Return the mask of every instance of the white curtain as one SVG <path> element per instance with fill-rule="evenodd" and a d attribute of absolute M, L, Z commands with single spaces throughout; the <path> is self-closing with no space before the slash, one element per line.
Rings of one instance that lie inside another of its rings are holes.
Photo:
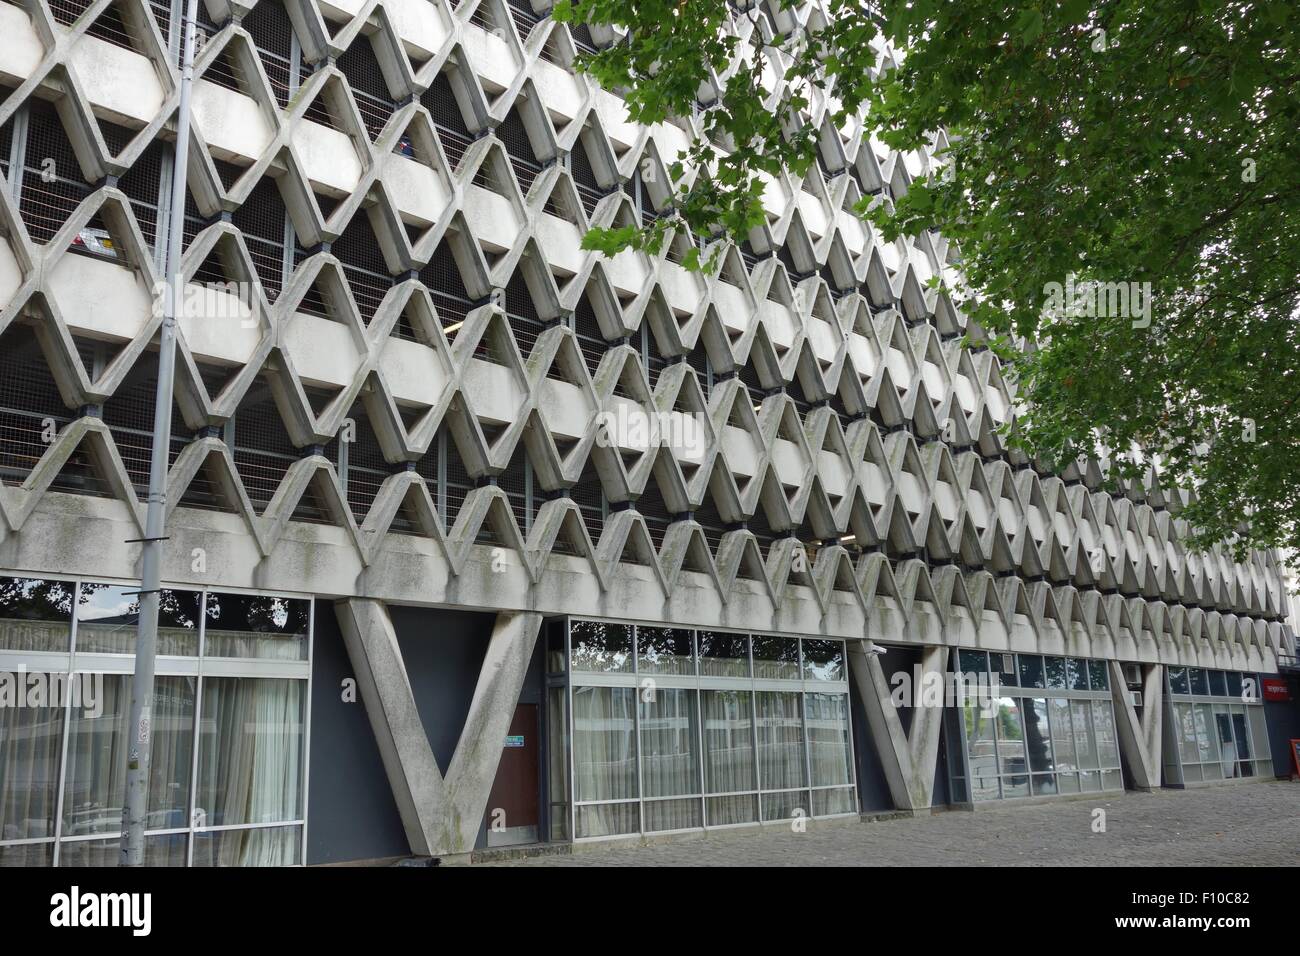
<path fill-rule="evenodd" d="M 645 829 L 655 831 L 691 828 L 702 826 L 699 773 L 697 703 L 695 690 L 658 688 L 648 700 L 643 698 L 641 720 L 642 782 L 644 797 L 684 796 L 690 799 L 651 801 L 645 804 Z"/>
<path fill-rule="evenodd" d="M 637 797 L 635 721 L 636 691 L 632 688 L 594 687 L 574 687 L 573 692 L 574 730 L 573 749 L 575 786 L 575 801 L 619 800 Z M 587 837 L 636 832 L 640 813 L 635 803 L 578 808 L 578 837 Z"/>
<path fill-rule="evenodd" d="M 797 692 L 764 692 L 756 693 L 759 754 L 759 779 L 763 791 L 798 788 L 807 784 L 800 696 Z"/>
<path fill-rule="evenodd" d="M 62 739 L 63 711 L 58 707 L 0 706 L 0 841 L 53 837 L 60 748 Z M 49 845 L 31 845 L 24 847 L 10 847 L 0 851 L 0 858 L 4 865 L 38 865 L 48 861 Z"/>
<path fill-rule="evenodd" d="M 756 790 L 752 694 L 748 691 L 704 690 L 702 694 L 706 781 L 708 793 L 734 793 Z M 711 826 L 753 822 L 756 818 L 756 801 L 751 795 L 710 798 L 708 805 L 708 819 Z"/>
<path fill-rule="evenodd" d="M 207 678 L 204 684 L 204 708 L 199 805 L 208 825 L 267 823 L 297 819 L 302 812 L 303 710 L 306 682 L 292 679 L 248 678 Z M 217 865 L 260 866 L 299 862 L 295 841 L 256 830 L 221 833 L 217 841 Z"/>

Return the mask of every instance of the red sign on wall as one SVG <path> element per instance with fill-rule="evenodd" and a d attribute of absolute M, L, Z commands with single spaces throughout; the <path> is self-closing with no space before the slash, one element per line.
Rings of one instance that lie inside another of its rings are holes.
<path fill-rule="evenodd" d="M 1268 701 L 1290 701 L 1292 697 L 1286 680 L 1281 678 L 1262 678 L 1263 698 Z"/>

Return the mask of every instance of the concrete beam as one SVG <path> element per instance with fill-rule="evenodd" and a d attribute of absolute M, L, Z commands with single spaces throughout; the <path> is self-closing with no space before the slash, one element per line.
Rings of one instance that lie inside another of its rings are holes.
<path fill-rule="evenodd" d="M 516 705 L 541 624 L 540 613 L 498 613 L 462 733 L 445 779 L 439 770 L 418 711 L 391 619 L 383 602 L 367 599 L 350 599 L 335 604 L 346 646 L 413 855 L 427 856 L 462 855 L 472 851 L 500 760 L 504 738 Z"/>
<path fill-rule="evenodd" d="M 1154 790 L 1161 786 L 1162 774 L 1163 666 L 1159 664 L 1142 665 L 1142 715 L 1138 715 L 1129 694 L 1120 662 L 1111 659 L 1108 664 L 1116 721 L 1118 741 L 1131 773 L 1135 787 L 1142 790 Z"/>
<path fill-rule="evenodd" d="M 882 765 L 895 807 L 901 810 L 923 810 L 931 808 L 943 712 L 943 706 L 924 706 L 919 687 L 915 688 L 910 732 L 904 732 L 898 712 L 891 699 L 891 690 L 879 656 L 869 651 L 869 641 L 849 641 L 848 646 L 850 672 L 864 705 L 871 738 Z M 921 677 L 935 673 L 941 681 L 947 666 L 949 648 L 941 645 L 928 645 L 921 649 Z"/>

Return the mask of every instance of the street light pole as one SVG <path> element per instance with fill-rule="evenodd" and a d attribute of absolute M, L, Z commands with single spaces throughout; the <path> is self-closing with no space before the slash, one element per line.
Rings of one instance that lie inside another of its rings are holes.
<path fill-rule="evenodd" d="M 156 390 L 145 533 L 142 543 L 142 567 L 137 638 L 133 681 L 120 866 L 141 866 L 144 862 L 144 835 L 149 780 L 152 703 L 154 692 L 162 546 L 166 513 L 166 483 L 169 458 L 175 360 L 176 323 L 183 289 L 180 272 L 183 237 L 190 122 L 190 108 L 196 40 L 197 0 L 187 0 L 178 116 L 177 120 L 166 265 L 167 275 Z"/>

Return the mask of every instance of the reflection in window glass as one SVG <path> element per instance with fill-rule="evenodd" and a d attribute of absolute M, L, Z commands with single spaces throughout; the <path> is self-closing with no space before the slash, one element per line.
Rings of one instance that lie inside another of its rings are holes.
<path fill-rule="evenodd" d="M 547 707 L 546 718 L 550 745 L 547 749 L 550 809 L 550 837 L 553 842 L 569 839 L 570 799 L 568 787 L 569 776 L 568 772 L 567 731 L 567 694 L 564 686 L 547 687 Z"/>
<path fill-rule="evenodd" d="M 592 672 L 631 672 L 633 668 L 633 645 L 632 626 L 588 621 L 573 621 L 571 625 L 571 654 L 573 670 Z"/>
<path fill-rule="evenodd" d="M 737 794 L 757 789 L 754 758 L 754 733 L 751 692 L 747 691 L 702 690 L 705 770 L 707 792 L 711 794 Z M 753 821 L 756 817 L 755 798 L 748 796 L 733 796 L 709 799 L 708 820 L 711 825 L 726 825 Z"/>
<path fill-rule="evenodd" d="M 1099 768 L 1095 733 L 1089 701 L 1070 701 L 1071 716 L 1076 756 L 1080 770 L 1091 770 Z"/>
<path fill-rule="evenodd" d="M 641 699 L 641 755 L 642 793 L 647 798 L 645 827 L 649 831 L 673 830 L 700 827 L 702 823 L 700 793 L 700 758 L 697 745 L 699 733 L 695 690 L 657 688 L 649 700 Z M 653 801 L 648 798 L 696 794 L 694 799 Z"/>
<path fill-rule="evenodd" d="M 129 675 L 98 675 L 102 689 L 93 705 L 71 709 L 64 791 L 62 836 L 121 832 L 132 686 Z M 155 678 L 146 830 L 186 827 L 194 720 L 194 678 L 161 676 Z"/>
<path fill-rule="evenodd" d="M 759 679 L 800 679 L 799 653 L 799 639 L 776 637 L 764 637 L 756 635 L 753 639 L 754 676 Z"/>
<path fill-rule="evenodd" d="M 848 784 L 853 782 L 849 740 L 848 697 L 843 694 L 806 694 L 806 718 L 813 786 Z"/>
<path fill-rule="evenodd" d="M 56 794 L 63 729 L 64 713 L 58 702 L 46 699 L 47 706 L 0 706 L 0 840 L 23 840 L 55 837 Z M 54 675 L 42 672 L 29 672 L 25 680 L 42 680 L 53 686 Z M 24 855 L 22 850 L 3 851 L 19 866 Z M 26 688 L 15 681 L 12 692 L 26 694 Z"/>
<path fill-rule="evenodd" d="M 1209 680 L 1210 694 L 1214 696 L 1228 696 L 1227 680 L 1223 671 L 1215 670 L 1208 673 Z"/>
<path fill-rule="evenodd" d="M 691 675 L 695 673 L 691 630 L 672 628 L 638 627 L 636 634 L 639 673 L 648 673 Z"/>
<path fill-rule="evenodd" d="M 1066 659 L 1058 657 L 1049 656 L 1044 658 L 1044 667 L 1046 679 L 1046 686 L 1059 689 L 1064 689 L 1069 686 Z"/>
<path fill-rule="evenodd" d="M 103 653 L 134 654 L 139 621 L 139 585 L 123 586 L 83 583 L 79 594 L 76 650 L 80 653 Z M 159 615 L 156 652 L 160 655 L 195 656 L 198 652 L 198 627 L 201 595 L 197 592 L 163 590 L 159 596 Z"/>
<path fill-rule="evenodd" d="M 1209 694 L 1207 674 L 1205 670 L 1200 668 L 1191 668 L 1189 671 L 1189 682 L 1191 695 L 1205 696 Z"/>
<path fill-rule="evenodd" d="M 1089 660 L 1087 664 L 1090 690 L 1109 690 L 1109 679 L 1107 662 L 1103 660 Z"/>
<path fill-rule="evenodd" d="M 997 755 L 993 716 L 973 701 L 968 701 L 963 712 L 965 720 L 972 795 L 974 800 L 996 799 L 999 795 Z"/>
<path fill-rule="evenodd" d="M 1243 676 L 1240 672 L 1231 671 L 1226 673 L 1226 695 L 1234 698 L 1241 699 L 1248 695 L 1244 695 Z M 1258 695 L 1251 693 L 1252 697 Z"/>
<path fill-rule="evenodd" d="M 803 656 L 803 671 L 805 679 L 823 681 L 841 681 L 845 679 L 845 669 L 844 642 L 835 640 L 819 640 L 807 639 L 802 642 Z"/>
<path fill-rule="evenodd" d="M 579 802 L 637 799 L 637 758 L 635 724 L 636 690 L 629 687 L 575 687 L 572 692 L 575 799 Z M 578 808 L 578 837 L 598 836 L 637 831 L 639 824 L 639 812 L 634 804 L 630 817 L 625 807 L 615 806 Z"/>
<path fill-rule="evenodd" d="M 301 827 L 291 826 L 195 833 L 193 863 L 196 867 L 239 867 L 292 865 L 300 862 Z"/>
<path fill-rule="evenodd" d="M 242 595 L 209 593 L 206 606 L 205 655 L 211 657 L 288 660 L 306 660 L 308 647 L 309 601 L 261 595 Z"/>
<path fill-rule="evenodd" d="M 965 675 L 980 675 L 988 673 L 988 653 L 966 650 L 960 650 L 958 654 L 958 664 L 959 672 Z"/>
<path fill-rule="evenodd" d="M 1054 770 L 1047 710 L 1047 702 L 1045 698 L 1028 698 L 1023 701 L 1024 736 L 1030 768 L 1034 772 L 1048 772 Z"/>
<path fill-rule="evenodd" d="M 114 836 L 109 838 L 86 840 L 61 840 L 59 867 L 114 867 L 120 864 L 121 857 L 120 836 Z M 144 842 L 144 865 L 150 867 L 184 867 L 187 862 L 187 849 L 189 837 L 187 833 L 147 835 Z"/>
<path fill-rule="evenodd" d="M 70 643 L 73 585 L 66 582 L 24 578 L 0 577 L 0 649 L 33 652 L 68 652 Z"/>
<path fill-rule="evenodd" d="M 1168 675 L 1171 693 L 1178 694 L 1189 694 L 1189 689 L 1186 667 L 1168 667 Z"/>
<path fill-rule="evenodd" d="M 698 631 L 697 636 L 700 659 L 700 672 L 703 677 L 746 677 L 750 676 L 749 663 L 749 639 L 747 635 L 705 631 Z"/>
<path fill-rule="evenodd" d="M 794 692 L 758 692 L 756 696 L 760 783 L 764 790 L 798 787 L 806 784 L 806 777 L 800 695 Z"/>
<path fill-rule="evenodd" d="M 1066 662 L 1067 674 L 1067 688 L 1075 690 L 1088 690 L 1088 679 L 1086 661 L 1078 658 L 1067 658 Z"/>
<path fill-rule="evenodd" d="M 1026 688 L 1042 688 L 1046 687 L 1043 666 L 1043 660 L 1039 655 L 1018 654 L 1020 680 L 1019 685 Z"/>
<path fill-rule="evenodd" d="M 1109 701 L 1092 701 L 1099 761 L 1102 768 L 1119 767 L 1119 753 L 1114 721 L 1113 706 Z"/>
<path fill-rule="evenodd" d="M 284 678 L 204 678 L 199 743 L 199 771 L 196 801 L 196 826 L 206 826 L 293 821 L 302 815 L 303 725 L 306 682 Z"/>

